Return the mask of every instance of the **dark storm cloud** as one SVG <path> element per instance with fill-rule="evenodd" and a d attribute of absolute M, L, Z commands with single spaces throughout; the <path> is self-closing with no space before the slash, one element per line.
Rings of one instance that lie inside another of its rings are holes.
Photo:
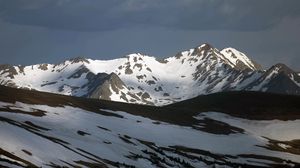
<path fill-rule="evenodd" d="M 233 47 L 245 53 L 252 59 L 267 68 L 276 63 L 281 62 L 287 64 L 299 72 L 300 68 L 299 62 L 300 26 L 300 0 L 0 0 L 0 64 L 6 63 L 13 64 L 23 64 L 28 65 L 38 63 L 57 63 L 72 57 L 81 56 L 96 59 L 107 59 L 118 58 L 134 52 L 138 52 L 159 57 L 165 57 L 174 55 L 178 52 L 191 48 L 206 42 L 220 49 L 227 47 Z"/>
<path fill-rule="evenodd" d="M 72 30 L 85 31 L 92 31 L 112 29 L 112 28 L 119 27 L 120 22 L 115 22 L 117 20 L 109 17 L 113 17 L 109 13 L 112 8 L 117 5 L 116 1 L 112 0 L 106 1 L 92 1 L 86 0 L 82 1 L 76 0 L 72 1 L 62 0 L 32 0 L 28 1 L 22 0 L 17 0 L 7 1 L 3 0 L 0 4 L 0 15 L 1 19 L 7 22 L 15 24 L 26 25 L 40 26 L 49 28 L 60 29 Z"/>
<path fill-rule="evenodd" d="M 298 8 L 300 4 L 299 0 L 226 0 L 136 0 L 111 0 L 107 1 L 93 0 L 4 0 L 0 0 L 0 17 L 3 21 L 15 24 L 39 26 L 54 29 L 60 29 L 80 31 L 95 31 L 112 30 L 130 27 L 142 26 L 163 27 L 185 30 L 209 30 L 252 31 L 263 30 L 270 28 L 279 23 L 282 19 L 287 18 L 296 17 L 300 15 Z"/>

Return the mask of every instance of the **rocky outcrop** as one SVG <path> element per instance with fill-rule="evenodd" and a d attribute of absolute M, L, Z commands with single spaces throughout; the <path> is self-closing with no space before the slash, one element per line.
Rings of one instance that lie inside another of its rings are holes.
<path fill-rule="evenodd" d="M 5 75 L 5 77 L 8 77 L 12 79 L 15 77 L 13 76 L 18 74 L 18 73 L 15 68 L 14 66 L 6 64 L 2 64 L 1 66 L 0 64 L 0 75 Z"/>
<path fill-rule="evenodd" d="M 117 94 L 119 94 L 121 90 L 125 88 L 126 87 L 124 83 L 121 80 L 115 73 L 110 73 L 112 74 L 97 74 L 93 82 L 93 83 L 94 84 L 89 86 L 91 90 L 88 96 L 88 97 L 93 98 L 109 100 L 111 100 L 110 96 L 112 95 L 112 91 Z M 96 86 L 98 87 L 95 87 Z"/>

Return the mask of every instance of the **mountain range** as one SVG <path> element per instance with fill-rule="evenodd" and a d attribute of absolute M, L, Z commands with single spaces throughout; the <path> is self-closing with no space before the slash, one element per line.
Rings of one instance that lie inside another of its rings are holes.
<path fill-rule="evenodd" d="M 204 44 L 197 47 L 178 53 L 174 56 L 163 59 L 159 59 L 138 53 L 128 55 L 119 59 L 107 60 L 95 60 L 83 58 L 76 58 L 67 60 L 59 64 L 41 64 L 26 66 L 0 65 L 0 84 L 6 86 L 25 89 L 82 97 L 109 100 L 130 103 L 144 104 L 160 106 L 189 99 L 201 95 L 205 95 L 213 93 L 229 91 L 256 91 L 298 95 L 300 94 L 300 74 L 283 64 L 277 64 L 266 70 L 260 65 L 251 59 L 245 54 L 233 48 L 226 48 L 221 51 L 209 44 Z"/>
<path fill-rule="evenodd" d="M 295 168 L 300 167 L 300 74 L 283 64 L 277 64 L 266 70 L 243 53 L 233 48 L 226 48 L 220 51 L 207 43 L 180 53 L 174 56 L 162 59 L 136 53 L 118 59 L 108 60 L 95 60 L 83 58 L 70 59 L 58 64 L 41 64 L 26 66 L 0 65 L 0 167 L 11 168 L 44 167 L 48 168 L 65 167 L 75 168 L 79 167 L 96 168 L 114 167 L 118 168 L 149 167 L 174 168 L 179 167 L 195 168 L 200 167 L 225 167 L 268 168 L 272 167 Z"/>

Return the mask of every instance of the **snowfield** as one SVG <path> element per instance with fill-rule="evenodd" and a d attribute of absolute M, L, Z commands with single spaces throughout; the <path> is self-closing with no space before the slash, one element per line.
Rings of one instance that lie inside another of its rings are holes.
<path fill-rule="evenodd" d="M 183 167 L 300 167 L 300 74 L 283 64 L 277 64 L 266 70 L 243 53 L 233 48 L 226 48 L 220 51 L 209 44 L 204 44 L 169 57 L 161 59 L 137 53 L 113 60 L 96 60 L 81 58 L 70 59 L 58 64 L 40 64 L 29 66 L 0 65 L 0 167 L 120 167 L 131 168 L 160 167 L 164 168 Z"/>
<path fill-rule="evenodd" d="M 106 115 L 96 113 L 71 106 L 53 107 L 45 105 L 35 105 L 18 102 L 12 103 L 0 102 L 0 150 L 0 165 L 5 165 L 9 167 L 19 167 L 28 166 L 49 167 L 57 165 L 62 166 L 76 166 L 89 167 L 93 165 L 101 167 L 133 166 L 140 167 L 197 167 L 216 166 L 223 167 L 224 165 L 233 166 L 245 164 L 255 166 L 271 166 L 275 164 L 283 164 L 292 166 L 300 161 L 300 154 L 288 151 L 292 147 L 287 143 L 300 138 L 299 130 L 300 126 L 300 120 L 286 121 L 272 120 L 266 121 L 242 119 L 218 112 L 205 112 L 193 117 L 200 121 L 197 127 L 207 127 L 200 122 L 209 119 L 225 123 L 244 131 L 234 132 L 227 134 L 220 134 L 204 131 L 195 127 L 181 126 L 153 120 L 124 112 L 101 109 Z M 267 148 L 271 141 L 278 141 L 277 146 L 278 150 Z M 37 111 L 44 111 L 44 116 L 33 115 Z"/>

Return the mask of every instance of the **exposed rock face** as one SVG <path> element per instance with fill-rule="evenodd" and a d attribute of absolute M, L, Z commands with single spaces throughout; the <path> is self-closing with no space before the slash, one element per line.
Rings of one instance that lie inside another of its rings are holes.
<path fill-rule="evenodd" d="M 194 48 L 194 50 L 192 54 L 193 55 L 201 56 L 202 55 L 207 55 L 207 52 L 211 51 L 212 49 L 213 51 L 213 47 L 209 44 L 206 43 L 198 47 Z"/>
<path fill-rule="evenodd" d="M 293 82 L 289 77 L 289 76 L 282 72 L 280 72 L 277 76 L 270 80 L 270 81 L 265 87 L 267 92 L 270 92 L 284 94 L 299 94 L 300 96 L 300 87 Z"/>
<path fill-rule="evenodd" d="M 79 62 L 85 63 L 89 63 L 89 62 L 86 58 L 82 57 L 78 57 L 68 60 L 72 63 L 81 63 Z"/>
<path fill-rule="evenodd" d="M 133 73 L 132 69 L 130 69 L 130 63 L 128 62 L 125 68 L 125 74 L 128 74 L 129 75 Z"/>
<path fill-rule="evenodd" d="M 283 64 L 277 64 L 273 66 L 268 70 L 258 79 L 249 85 L 246 89 L 249 90 L 255 90 L 259 89 L 260 91 L 264 91 L 277 93 L 286 94 L 300 94 L 300 76 L 295 72 L 285 65 Z"/>
<path fill-rule="evenodd" d="M 84 66 L 81 66 L 77 71 L 68 77 L 68 79 L 75 78 L 80 78 L 83 74 L 90 73 L 90 70 Z"/>
<path fill-rule="evenodd" d="M 144 99 L 141 100 L 140 97 L 135 94 L 130 92 L 129 90 L 120 78 L 114 73 L 108 74 L 100 73 L 93 77 L 93 82 L 92 84 L 88 86 L 90 91 L 87 97 L 91 98 L 109 100 L 113 100 L 112 97 L 118 97 L 125 102 L 131 102 L 131 103 L 135 102 L 139 102 L 141 101 L 145 103 L 152 104 L 152 103 Z"/>
<path fill-rule="evenodd" d="M 5 77 L 8 77 L 12 79 L 15 77 L 13 76 L 18 74 L 18 73 L 14 67 L 10 65 L 6 64 L 2 64 L 1 66 L 0 64 L 0 70 L 1 74 L 0 72 L 1 75 L 5 75 Z"/>
<path fill-rule="evenodd" d="M 40 64 L 39 66 L 39 70 L 40 69 L 45 71 L 48 70 L 48 64 Z"/>
<path fill-rule="evenodd" d="M 99 98 L 107 100 L 111 100 L 110 96 L 112 95 L 111 90 L 119 94 L 120 90 L 124 89 L 124 85 L 125 85 L 116 74 L 112 73 L 110 75 L 106 75 L 104 78 L 102 73 L 97 79 L 98 87 L 95 88 L 93 92 L 88 96 L 91 98 Z"/>
<path fill-rule="evenodd" d="M 86 88 L 87 87 L 89 92 L 88 93 L 94 92 L 95 91 L 97 87 L 101 86 L 109 75 L 109 74 L 104 73 L 100 73 L 96 74 L 96 75 L 90 72 L 88 74 L 87 72 L 86 78 L 89 82 L 85 83 L 87 84 L 82 86 L 84 88 Z"/>

